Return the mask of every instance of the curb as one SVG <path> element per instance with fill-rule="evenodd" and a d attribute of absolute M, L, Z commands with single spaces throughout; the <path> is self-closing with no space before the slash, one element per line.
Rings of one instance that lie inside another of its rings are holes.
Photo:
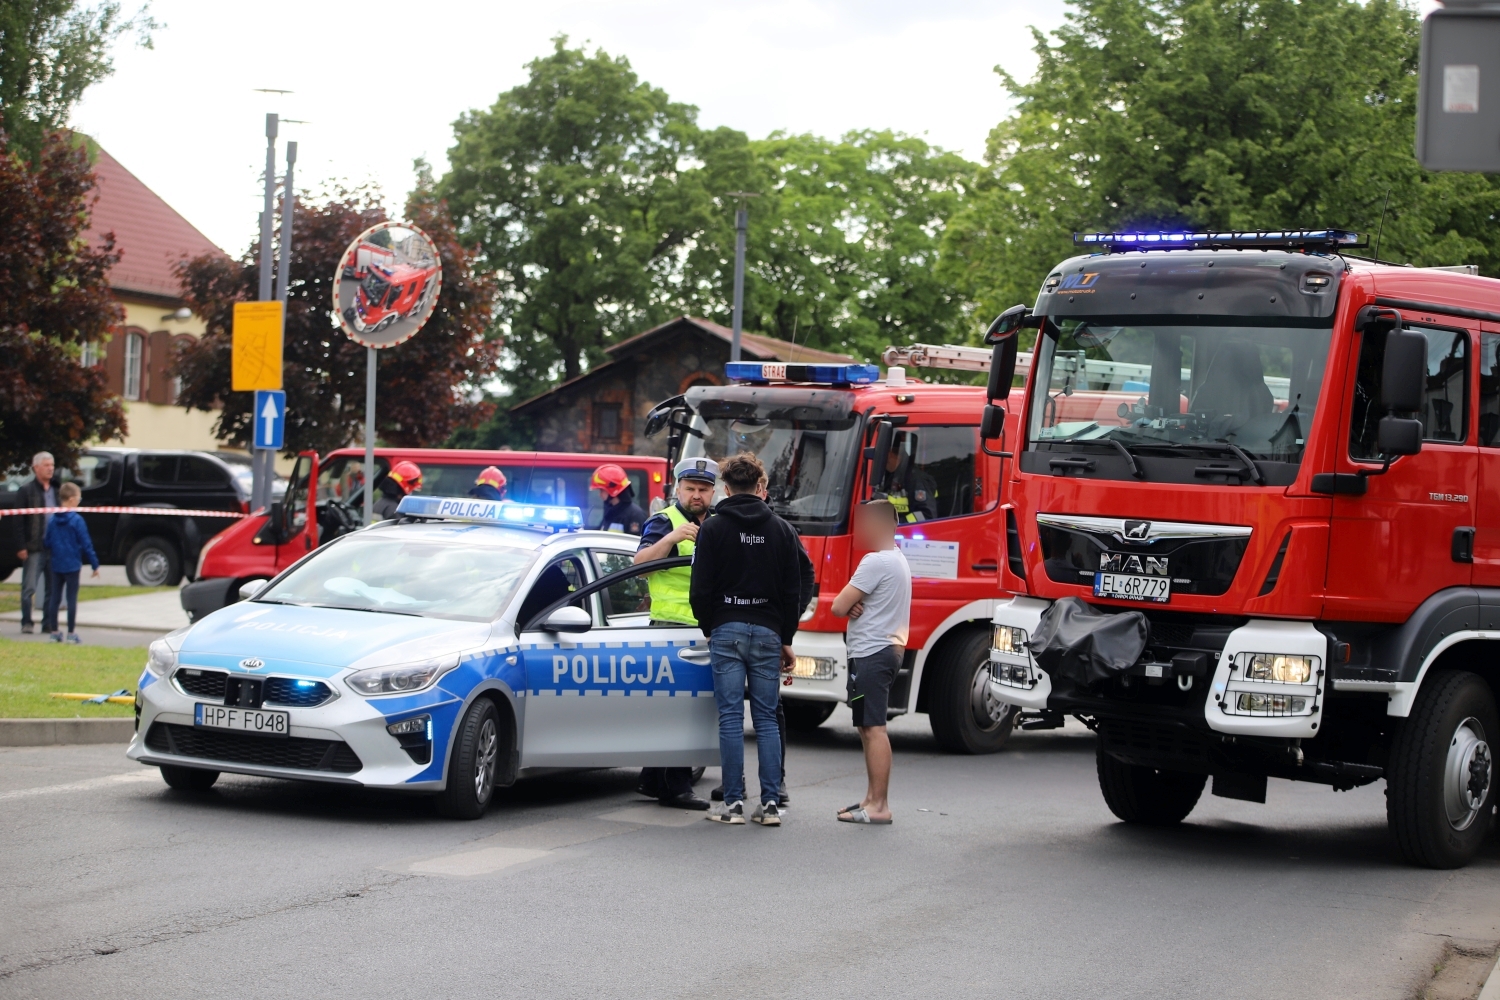
<path fill-rule="evenodd" d="M 1497 959 L 1496 965 L 1492 969 L 1486 980 L 1477 1000 L 1500 1000 L 1500 959 Z"/>
<path fill-rule="evenodd" d="M 130 741 L 135 731 L 135 719 L 127 717 L 94 719 L 67 718 L 47 719 L 0 719 L 0 747 L 22 747 L 79 744 L 124 744 Z"/>

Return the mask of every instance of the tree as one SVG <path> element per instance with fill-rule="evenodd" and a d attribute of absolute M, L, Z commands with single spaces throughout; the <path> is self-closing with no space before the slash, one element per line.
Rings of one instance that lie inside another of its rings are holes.
<path fill-rule="evenodd" d="M 675 286 L 681 258 L 695 237 L 715 223 L 713 193 L 736 189 L 748 160 L 744 135 L 726 129 L 705 133 L 696 124 L 696 108 L 671 101 L 665 92 L 639 80 L 626 59 L 567 47 L 567 37 L 557 37 L 552 54 L 529 63 L 529 81 L 500 95 L 491 109 L 467 113 L 455 123 L 456 143 L 449 153 L 451 169 L 438 188 L 456 216 L 462 240 L 476 249 L 478 266 L 497 280 L 496 329 L 505 337 L 513 366 L 506 377 L 523 396 L 547 387 L 558 377 L 571 378 L 599 359 L 610 335 L 633 332 L 678 310 L 683 296 Z"/>
<path fill-rule="evenodd" d="M 487 277 L 473 274 L 470 254 L 460 245 L 444 204 L 434 196 L 429 176 L 419 164 L 419 185 L 408 201 L 406 218 L 433 238 L 443 262 L 443 284 L 435 312 L 418 335 L 400 346 L 377 352 L 377 434 L 389 444 L 436 447 L 458 428 L 475 424 L 490 414 L 478 384 L 489 377 L 497 362 L 498 344 L 486 338 L 495 286 Z M 359 233 L 387 217 L 368 191 L 340 191 L 319 204 L 297 199 L 283 353 L 283 381 L 287 396 L 286 454 L 311 449 L 323 453 L 351 443 L 364 418 L 366 351 L 339 330 L 332 311 L 332 284 L 342 253 Z M 252 393 L 230 391 L 233 304 L 257 297 L 260 247 L 257 242 L 240 262 L 209 254 L 179 266 L 187 303 L 206 321 L 207 333 L 179 353 L 174 371 L 183 380 L 178 402 L 193 409 L 220 410 L 213 433 L 224 442 L 247 447 L 253 435 Z"/>
<path fill-rule="evenodd" d="M 977 300 L 986 316 L 1033 297 L 1050 267 L 1073 253 L 1072 232 L 1136 226 L 1238 229 L 1339 226 L 1380 235 L 1380 257 L 1402 263 L 1478 263 L 1488 274 L 1500 269 L 1500 240 L 1493 222 L 1500 203 L 1495 182 L 1479 175 L 1429 174 L 1418 167 L 1413 151 L 1419 24 L 1414 9 L 1393 0 L 1072 0 L 1066 24 L 1049 37 L 1035 33 L 1039 70 L 1025 86 L 997 70 L 1018 102 L 1016 113 L 993 129 L 973 196 L 946 233 L 942 275 Z"/>
<path fill-rule="evenodd" d="M 108 391 L 102 366 L 84 367 L 78 362 L 85 343 L 102 343 L 122 317 L 108 286 L 107 272 L 119 259 L 111 234 L 95 247 L 84 238 L 94 181 L 86 149 L 70 135 L 53 132 L 40 147 L 35 169 L 17 152 L 7 149 L 0 133 L 0 230 L 7 234 L 6 250 L 0 261 L 0 409 L 0 469 L 26 464 L 37 450 L 50 450 L 63 468 L 73 465 L 84 442 L 123 436 L 126 426 L 121 402 Z"/>
<path fill-rule="evenodd" d="M 72 109 L 87 88 L 114 71 L 108 49 L 118 37 L 134 30 L 141 45 L 151 48 L 151 32 L 159 27 L 142 6 L 134 15 L 124 16 L 119 0 L 108 0 L 86 7 L 76 0 L 0 0 L 0 126 L 10 136 L 13 146 L 34 161 L 42 146 L 44 137 L 66 125 Z"/>
<path fill-rule="evenodd" d="M 946 221 L 958 208 L 975 165 L 918 138 L 887 132 L 864 131 L 833 141 L 814 136 L 777 134 L 749 145 L 753 159 L 753 191 L 761 196 L 748 202 L 751 235 L 746 252 L 746 327 L 815 347 L 875 360 L 887 345 L 966 339 L 971 325 L 967 303 L 934 274 Z M 732 210 L 717 214 L 714 228 L 700 237 L 686 260 L 686 280 L 696 299 L 689 304 L 705 315 L 728 322 L 732 301 L 733 231 Z"/>

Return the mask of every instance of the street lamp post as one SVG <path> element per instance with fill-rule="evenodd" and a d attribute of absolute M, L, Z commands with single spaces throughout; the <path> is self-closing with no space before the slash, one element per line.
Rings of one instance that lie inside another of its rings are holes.
<path fill-rule="evenodd" d="M 733 289 L 732 334 L 730 357 L 731 362 L 741 361 L 741 339 L 743 320 L 744 267 L 748 222 L 748 213 L 745 203 L 746 199 L 758 197 L 758 194 L 749 192 L 731 192 L 728 196 L 739 200 L 736 212 L 736 235 Z"/>
<path fill-rule="evenodd" d="M 265 134 L 267 141 L 263 209 L 261 216 L 260 243 L 259 300 L 266 301 L 272 300 L 273 284 L 273 254 L 275 171 L 276 140 L 278 133 L 278 116 L 273 113 L 266 116 Z M 252 487 L 251 508 L 256 509 L 269 507 L 272 493 L 271 478 L 275 459 L 267 449 L 252 449 Z"/>

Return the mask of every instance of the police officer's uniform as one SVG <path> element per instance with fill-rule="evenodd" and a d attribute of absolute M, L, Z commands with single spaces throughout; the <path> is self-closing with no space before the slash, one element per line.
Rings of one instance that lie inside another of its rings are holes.
<path fill-rule="evenodd" d="M 653 572 L 647 579 L 651 600 L 651 625 L 675 624 L 697 625 L 689 601 L 691 566 L 682 566 Z M 692 792 L 692 768 L 676 767 L 672 768 L 643 768 L 638 789 L 641 793 L 658 799 L 662 805 L 695 808 L 707 808 L 707 803 Z M 694 520 L 675 501 L 647 520 L 642 528 L 640 550 L 656 544 L 677 528 L 689 523 L 702 524 L 701 520 Z M 695 479 L 713 484 L 717 476 L 717 463 L 707 459 L 685 459 L 676 466 L 675 479 Z M 695 550 L 695 541 L 684 539 L 677 543 L 670 557 L 691 557 Z"/>

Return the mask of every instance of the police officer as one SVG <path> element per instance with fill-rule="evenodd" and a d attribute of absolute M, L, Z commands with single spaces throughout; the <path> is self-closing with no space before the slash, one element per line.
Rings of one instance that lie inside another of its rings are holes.
<path fill-rule="evenodd" d="M 676 464 L 673 502 L 645 522 L 634 564 L 679 556 L 691 557 L 699 528 L 710 512 L 718 470 L 717 463 L 708 458 L 686 458 Z M 697 625 L 689 603 L 691 567 L 684 566 L 654 572 L 648 577 L 652 625 Z M 676 808 L 707 810 L 710 804 L 692 791 L 691 767 L 643 768 L 639 790 L 642 794 L 657 798 L 661 805 Z"/>
<path fill-rule="evenodd" d="M 376 481 L 376 490 L 380 495 L 373 503 L 373 514 L 378 519 L 391 519 L 397 517 L 397 509 L 402 498 L 420 489 L 422 480 L 421 470 L 414 462 L 403 460 L 395 464 L 387 474 Z"/>
<path fill-rule="evenodd" d="M 495 466 L 489 466 L 482 470 L 477 478 L 474 486 L 468 491 L 468 495 L 475 498 L 494 501 L 504 501 L 507 497 L 507 480 L 503 472 Z"/>
<path fill-rule="evenodd" d="M 886 495 L 896 510 L 898 521 L 905 523 L 935 519 L 937 487 L 935 480 L 923 470 L 913 466 L 910 455 L 906 455 L 904 445 L 908 435 L 901 431 L 886 458 Z"/>
<path fill-rule="evenodd" d="M 637 535 L 641 534 L 648 515 L 634 501 L 634 489 L 624 469 L 616 464 L 605 464 L 596 469 L 591 478 L 590 487 L 601 491 L 604 500 L 602 520 L 599 529 Z"/>

